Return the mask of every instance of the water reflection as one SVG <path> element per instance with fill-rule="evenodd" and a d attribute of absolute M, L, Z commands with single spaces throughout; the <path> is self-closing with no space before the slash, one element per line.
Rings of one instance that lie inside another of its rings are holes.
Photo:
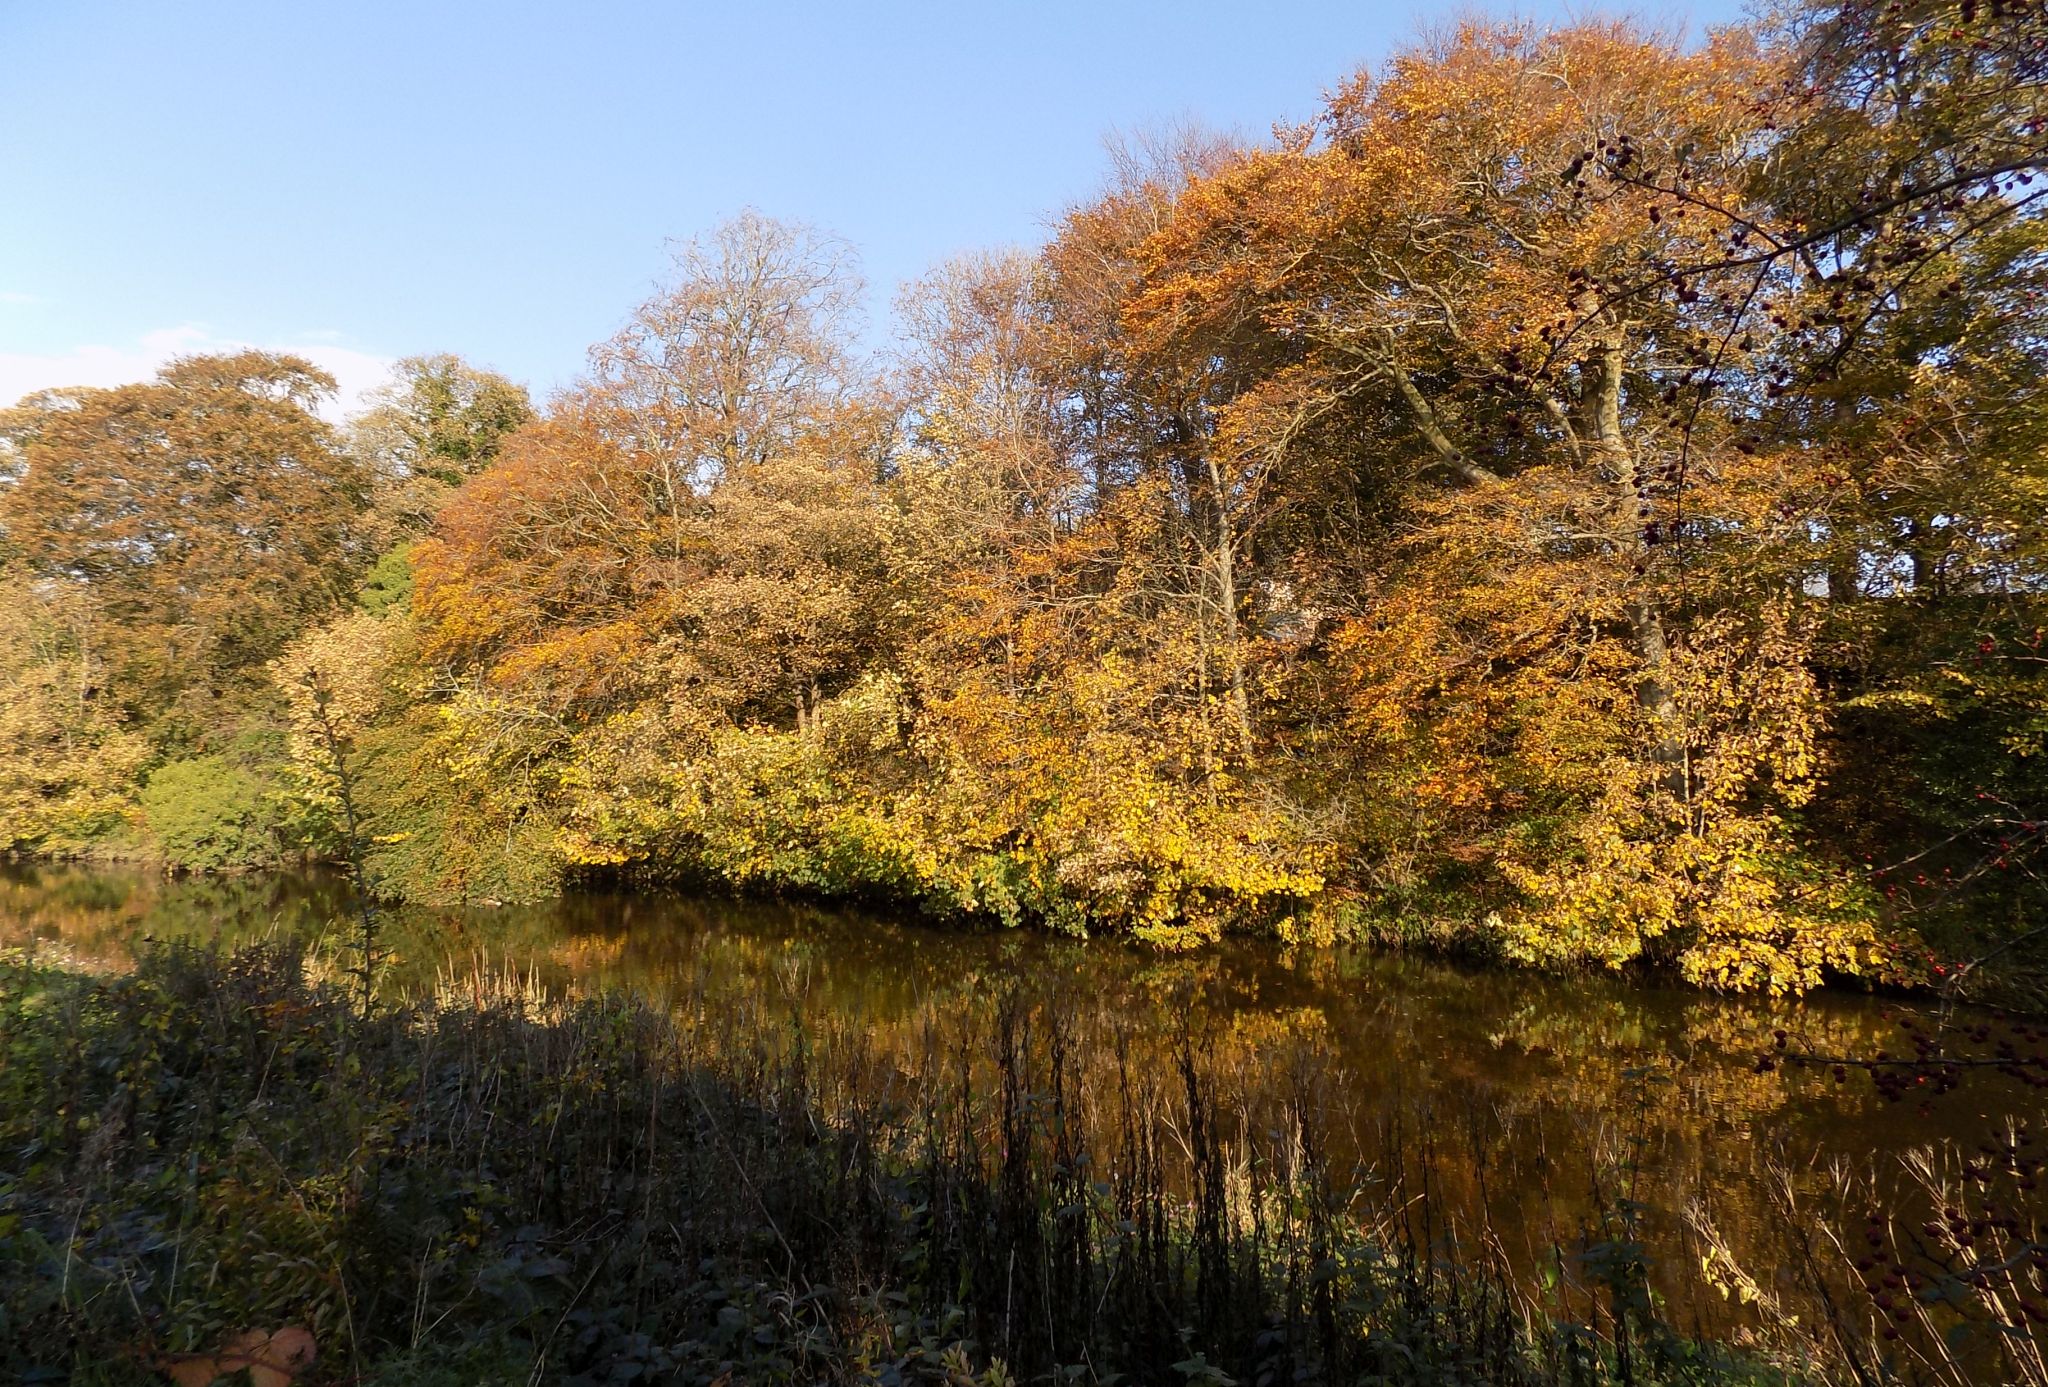
<path fill-rule="evenodd" d="M 1838 1086 L 1824 1069 L 1757 1069 L 1778 1028 L 1816 1053 L 1869 1053 L 1896 1039 L 1887 1002 L 1834 994 L 1781 1003 L 1737 1001 L 1592 977 L 1557 980 L 1350 951 L 1283 951 L 1247 944 L 1173 957 L 1018 933 L 952 934 L 806 905 L 584 894 L 536 907 L 482 911 L 396 910 L 386 924 L 387 987 L 410 992 L 474 976 L 479 967 L 516 970 L 556 993 L 624 988 L 660 1005 L 798 1022 L 814 1044 L 852 1035 L 902 1077 L 926 1072 L 939 1035 L 987 1038 L 995 999 L 1015 989 L 1070 1016 L 1090 1086 L 1107 1094 L 1116 1053 L 1166 1080 L 1182 1036 L 1197 1035 L 1207 1062 L 1237 1079 L 1241 1122 L 1261 1121 L 1267 1088 L 1292 1082 L 1313 1062 L 1364 1180 L 1390 1181 L 1434 1158 L 1415 1207 L 1436 1228 L 1493 1229 L 1496 1250 L 1534 1278 L 1556 1243 L 1569 1243 L 1599 1208 L 1596 1185 L 1644 1202 L 1650 1242 L 1668 1250 L 1657 1280 L 1685 1321 L 1725 1327 L 1738 1313 L 1700 1285 L 1680 1216 L 1689 1203 L 1706 1202 L 1735 1250 L 1760 1272 L 1779 1265 L 1780 1236 L 1759 1173 L 1773 1154 L 1814 1172 L 1831 1159 L 1880 1159 L 1943 1133 L 1908 1106 L 1883 1103 L 1860 1081 Z M 280 935 L 338 955 L 346 944 L 346 891 L 335 877 L 312 873 L 170 880 L 142 872 L 13 865 L 0 869 L 0 941 L 118 968 L 141 938 L 227 944 Z M 2018 1099 L 1987 1083 L 1940 1117 L 1947 1134 L 1975 1141 Z"/>

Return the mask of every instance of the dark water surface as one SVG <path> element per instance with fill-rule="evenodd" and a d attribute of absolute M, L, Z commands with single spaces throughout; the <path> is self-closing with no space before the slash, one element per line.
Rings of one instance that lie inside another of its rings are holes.
<path fill-rule="evenodd" d="M 1262 1090 L 1315 1082 L 1362 1183 L 1399 1181 L 1413 1215 L 1483 1241 L 1545 1295 L 1574 1276 L 1558 1256 L 1619 1196 L 1640 1201 L 1657 1284 L 1681 1324 L 1726 1331 L 1746 1316 L 1705 1282 L 1686 1211 L 1703 1209 L 1763 1285 L 1789 1287 L 1785 1219 L 1768 1195 L 1767 1166 L 1788 1165 L 1823 1213 L 1830 1162 L 1895 1170 L 1906 1151 L 1946 1135 L 1974 1145 L 2023 1108 L 2021 1093 L 1994 1082 L 1968 1086 L 1931 1108 L 1883 1101 L 1858 1074 L 1839 1083 L 1824 1066 L 1757 1066 L 1781 1029 L 1795 1052 L 1859 1055 L 1899 1046 L 1898 1001 L 1827 992 L 1796 1001 L 1735 1000 L 1601 977 L 1549 978 L 1347 950 L 1290 952 L 1245 941 L 1182 957 L 1023 933 L 961 934 L 807 905 L 583 894 L 532 907 L 466 911 L 396 910 L 386 926 L 387 990 L 464 992 L 485 971 L 513 970 L 556 995 L 618 988 L 695 1015 L 719 1008 L 828 1042 L 853 1036 L 887 1061 L 931 1046 L 934 1034 L 983 1037 L 997 998 L 1017 992 L 1070 1018 L 1082 1068 L 1105 1074 L 1116 1050 L 1169 1085 L 1181 1038 L 1193 1034 L 1257 1122 Z M 144 872 L 0 865 L 0 943 L 118 968 L 142 938 L 232 944 L 278 935 L 307 940 L 345 967 L 346 892 L 334 877 L 310 873 L 168 880 Z"/>

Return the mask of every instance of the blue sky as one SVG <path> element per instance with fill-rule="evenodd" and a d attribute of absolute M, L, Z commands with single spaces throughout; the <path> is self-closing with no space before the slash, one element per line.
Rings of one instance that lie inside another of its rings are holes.
<path fill-rule="evenodd" d="M 0 0 L 0 405 L 27 388 L 139 377 L 172 352 L 235 343 L 300 348 L 360 389 L 393 356 L 451 349 L 547 391 L 575 375 L 588 343 L 609 333 L 665 266 L 664 239 L 692 235 L 746 206 L 839 233 L 863 253 L 880 336 L 895 285 L 959 250 L 1038 241 L 1048 219 L 1100 181 L 1103 135 L 1184 118 L 1252 134 L 1314 114 L 1322 89 L 1400 46 L 1449 4 L 1200 0 L 703 4 L 693 0 L 586 0 L 548 4 L 366 0 Z M 1656 15 L 1698 29 L 1739 15 L 1732 0 L 1700 0 Z M 1561 18 L 1564 8 L 1542 3 L 1522 12 Z"/>

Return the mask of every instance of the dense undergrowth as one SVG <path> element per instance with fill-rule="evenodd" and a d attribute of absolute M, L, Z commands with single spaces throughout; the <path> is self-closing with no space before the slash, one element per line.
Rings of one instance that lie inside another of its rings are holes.
<path fill-rule="evenodd" d="M 1618 1195 L 1551 1257 L 1561 1277 L 1546 1290 L 1513 1277 L 1484 1228 L 1456 1238 L 1428 1216 L 1435 1170 L 1387 1149 L 1366 1159 L 1311 1063 L 1300 1062 L 1254 1111 L 1189 1030 L 1166 1073 L 1123 1064 L 1087 1083 L 1058 1010 L 1006 1000 L 983 1032 L 931 1030 L 922 1057 L 883 1059 L 853 1031 L 814 1034 L 792 1013 L 686 1002 L 670 1015 L 618 998 L 556 1003 L 481 973 L 420 1002 L 363 1009 L 288 948 L 216 954 L 160 946 L 127 975 L 68 973 L 17 957 L 0 964 L 0 1374 L 29 1381 L 142 1382 L 252 1330 L 304 1327 L 319 1347 L 306 1383 L 677 1382 L 1710 1383 L 2037 1380 L 2010 1330 L 1959 1341 L 1955 1306 L 1929 1299 L 1910 1320 L 1844 1297 L 1813 1320 L 1792 1312 L 1784 1274 L 1752 1276 L 1702 1224 L 1711 1276 L 1766 1314 L 1740 1354 L 1674 1328 L 1651 1289 L 1634 1206 Z M 1993 1318 L 2027 1333 L 2028 1262 L 2028 1224 Z M 1808 1250 L 1863 1232 L 1792 1202 L 1784 1216 L 1808 1227 Z M 1900 1329 L 1952 1348 L 1906 1352 Z"/>
<path fill-rule="evenodd" d="M 1597 1382 L 1779 1382 L 1787 1376 L 1684 1337 L 1658 1319 L 1624 1228 L 1573 1251 L 1593 1289 L 1586 1319 L 1551 1318 L 1485 1264 L 1431 1245 L 1340 1180 L 1309 1084 L 1269 1131 L 1234 1111 L 1190 1044 L 1179 1072 L 1083 1096 L 1057 1019 L 1005 1006 L 984 1063 L 935 1036 L 928 1074 L 879 1073 L 853 1048 L 819 1046 L 790 1020 L 758 1015 L 676 1022 L 622 1000 L 546 1005 L 501 988 L 360 1015 L 341 991 L 311 982 L 294 952 L 259 948 L 229 957 L 161 949 L 130 975 L 84 975 L 8 961 L 0 990 L 0 1374 L 31 1381 L 132 1382 L 249 1329 L 308 1328 L 320 1351 L 305 1380 L 392 1384 L 538 1381 Z"/>

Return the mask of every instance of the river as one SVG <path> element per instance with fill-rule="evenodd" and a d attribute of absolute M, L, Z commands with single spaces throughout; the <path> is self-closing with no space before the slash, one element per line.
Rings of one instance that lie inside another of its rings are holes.
<path fill-rule="evenodd" d="M 1883 1100 L 1859 1073 L 1840 1079 L 1822 1064 L 1758 1065 L 1784 1030 L 1787 1053 L 1867 1055 L 1899 1043 L 1900 1001 L 1827 990 L 1798 1000 L 1733 999 L 1603 976 L 1544 977 L 1357 950 L 1293 950 L 1246 940 L 1180 956 L 1021 932 L 962 933 L 813 905 L 695 897 L 576 894 L 536 906 L 467 911 L 396 909 L 384 925 L 386 991 L 462 993 L 508 971 L 554 995 L 621 989 L 682 1012 L 745 1016 L 904 1058 L 937 1034 L 980 1035 L 998 998 L 1021 996 L 1070 1018 L 1084 1070 L 1106 1066 L 1114 1049 L 1164 1075 L 1185 1036 L 1230 1077 L 1252 1121 L 1263 1092 L 1313 1073 L 1362 1181 L 1411 1180 L 1410 1210 L 1505 1257 L 1538 1295 L 1558 1295 L 1558 1254 L 1621 1197 L 1639 1209 L 1656 1285 L 1681 1326 L 1736 1331 L 1748 1315 L 1703 1278 L 1695 1222 L 1703 1214 L 1765 1287 L 1791 1295 L 1783 1209 L 1771 1199 L 1769 1169 L 1790 1169 L 1794 1185 L 1824 1204 L 1831 1162 L 1888 1171 L 1906 1151 L 1941 1136 L 1975 1143 L 2024 1110 L 2025 1091 L 1994 1081 L 1970 1085 L 1933 1106 Z M 0 942 L 91 966 L 120 968 L 141 939 L 234 944 L 274 936 L 306 941 L 338 968 L 345 963 L 347 893 L 338 878 L 314 872 L 170 879 L 137 870 L 0 865 Z"/>

